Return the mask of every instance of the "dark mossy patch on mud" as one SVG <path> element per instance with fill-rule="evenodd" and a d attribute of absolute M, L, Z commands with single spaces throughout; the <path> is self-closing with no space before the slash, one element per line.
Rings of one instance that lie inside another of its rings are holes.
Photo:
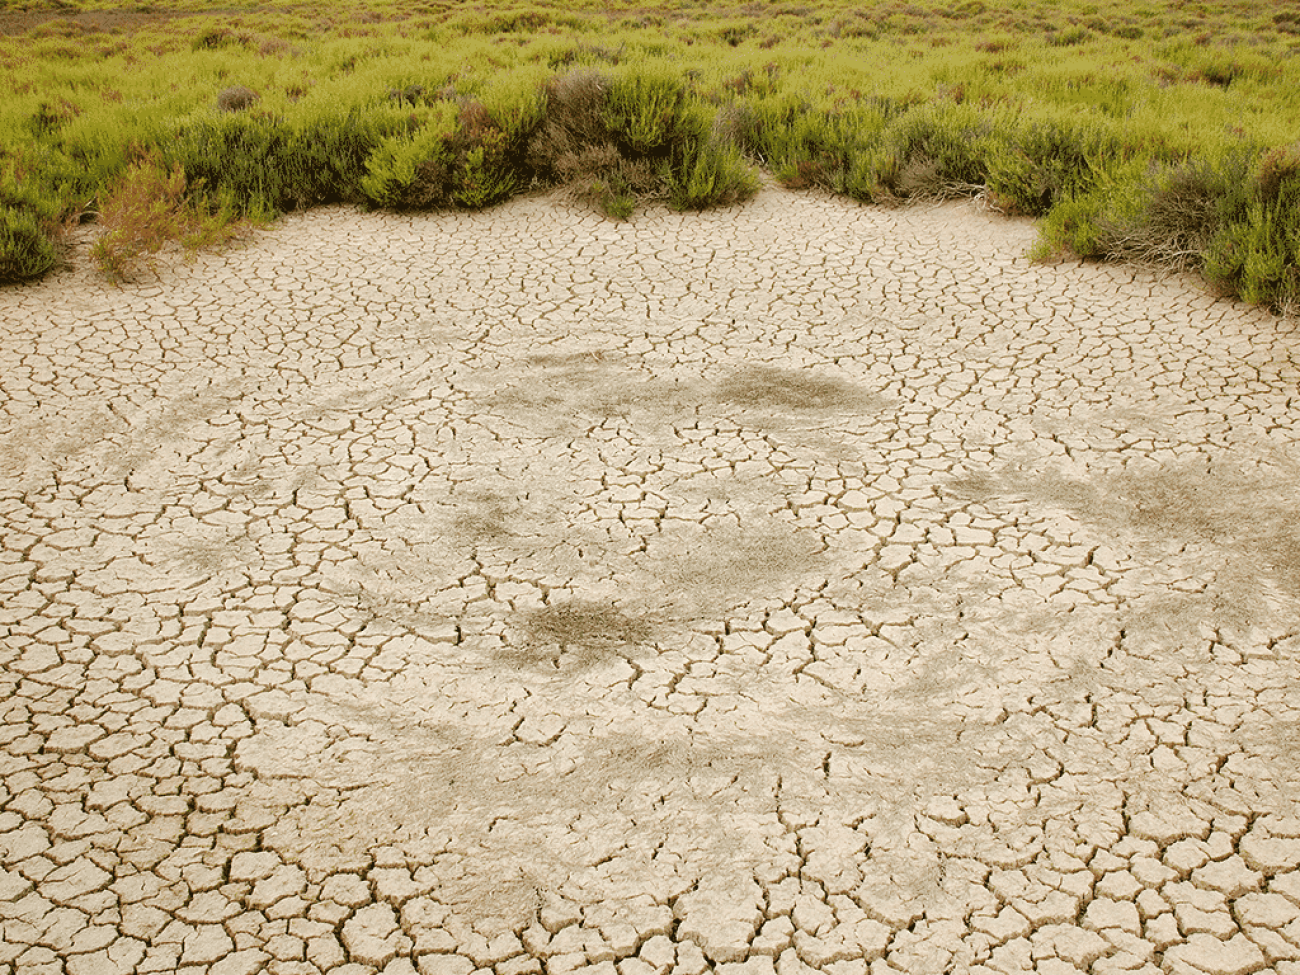
<path fill-rule="evenodd" d="M 532 636 L 539 641 L 564 646 L 589 646 L 632 645 L 644 642 L 650 635 L 650 625 L 642 618 L 629 615 L 612 606 L 595 602 L 573 601 L 554 605 L 525 613 L 523 617 Z"/>
<path fill-rule="evenodd" d="M 513 622 L 522 639 L 519 644 L 503 655 L 514 662 L 558 670 L 588 668 L 618 657 L 626 657 L 631 650 L 652 640 L 655 628 L 650 618 L 626 612 L 611 604 L 596 601 L 572 600 L 518 613 Z"/>
<path fill-rule="evenodd" d="M 877 395 L 843 379 L 802 370 L 762 366 L 745 366 L 735 370 L 715 387 L 714 397 L 721 402 L 748 409 L 787 411 L 865 411 L 878 410 L 884 406 L 884 400 Z"/>

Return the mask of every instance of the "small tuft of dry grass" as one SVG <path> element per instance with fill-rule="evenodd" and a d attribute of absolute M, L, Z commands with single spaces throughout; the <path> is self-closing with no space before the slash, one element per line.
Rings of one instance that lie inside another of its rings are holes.
<path fill-rule="evenodd" d="M 103 201 L 97 219 L 104 232 L 92 247 L 92 259 L 110 279 L 118 282 L 132 280 L 143 270 L 155 267 L 154 256 L 169 242 L 180 242 L 190 251 L 236 238 L 248 228 L 248 222 L 235 220 L 227 207 L 211 213 L 188 195 L 188 180 L 179 164 L 167 170 L 155 156 L 147 156 L 133 164 Z"/>
<path fill-rule="evenodd" d="M 249 109 L 260 101 L 260 96 L 253 90 L 243 86 L 232 86 L 224 89 L 218 94 L 217 103 L 219 110 L 223 112 L 235 112 Z"/>

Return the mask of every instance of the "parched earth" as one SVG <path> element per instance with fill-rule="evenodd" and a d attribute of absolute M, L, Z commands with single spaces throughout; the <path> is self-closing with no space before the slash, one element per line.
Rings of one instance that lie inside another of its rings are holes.
<path fill-rule="evenodd" d="M 331 207 L 288 218 L 244 247 L 164 268 L 151 280 L 115 289 L 81 264 L 38 285 L 0 290 L 0 973 L 552 975 L 999 973 L 1300 973 L 1300 337 L 1270 314 L 1123 268 L 1028 263 L 1033 227 L 957 204 L 890 211 L 770 188 L 744 207 L 686 216 L 655 209 L 617 225 L 553 198 L 525 198 L 482 214 L 382 215 Z"/>

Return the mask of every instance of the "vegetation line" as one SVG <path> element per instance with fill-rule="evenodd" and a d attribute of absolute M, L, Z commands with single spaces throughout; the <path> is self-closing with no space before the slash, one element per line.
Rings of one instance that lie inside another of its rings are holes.
<path fill-rule="evenodd" d="M 1300 302 L 1300 1 L 1203 0 L 1198 3 L 1116 0 L 1010 0 L 997 8 L 980 0 L 755 2 L 735 7 L 674 0 L 643 6 L 585 3 L 477 8 L 440 0 L 398 6 L 382 0 L 343 0 L 323 6 L 268 3 L 245 9 L 181 0 L 132 8 L 62 0 L 0 2 L 0 282 L 32 280 L 57 265 L 66 228 L 88 218 L 102 223 L 94 257 L 109 275 L 127 279 L 168 240 L 201 247 L 286 211 L 338 200 L 387 209 L 485 208 L 535 186 L 572 185 L 612 218 L 625 218 L 647 197 L 695 210 L 742 200 L 756 192 L 761 168 L 790 188 L 815 186 L 875 203 L 978 194 L 996 209 L 1040 218 L 1039 258 L 1068 254 L 1197 271 L 1225 292 L 1291 312 Z"/>

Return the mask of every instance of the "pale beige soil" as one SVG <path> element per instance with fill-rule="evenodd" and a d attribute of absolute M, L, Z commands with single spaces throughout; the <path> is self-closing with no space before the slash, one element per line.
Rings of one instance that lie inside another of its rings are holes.
<path fill-rule="evenodd" d="M 117 289 L 82 262 L 38 285 L 0 289 L 0 972 L 333 975 L 592 973 L 1135 972 L 1300 973 L 1300 335 L 1265 312 L 1119 267 L 1029 264 L 1033 227 L 959 204 L 886 211 L 771 188 L 743 207 L 687 216 L 656 209 L 613 224 L 557 198 L 525 198 L 482 214 L 380 215 L 333 207 L 290 217 L 245 245 Z"/>

